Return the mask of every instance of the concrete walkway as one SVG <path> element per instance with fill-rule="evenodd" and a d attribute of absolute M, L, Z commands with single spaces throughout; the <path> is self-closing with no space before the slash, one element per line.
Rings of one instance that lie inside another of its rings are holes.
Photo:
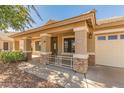
<path fill-rule="evenodd" d="M 44 65 L 43 65 L 39 63 L 34 62 L 28 63 L 24 62 L 20 64 L 19 63 L 18 68 L 27 72 L 35 75 L 43 79 L 47 80 L 51 82 L 56 83 L 64 87 L 69 88 L 76 88 L 87 87 L 87 83 L 88 85 L 88 88 L 96 88 L 113 87 L 124 87 L 124 69 L 115 68 L 102 66 L 97 66 L 89 67 L 89 69 L 87 75 L 87 82 L 86 84 L 85 80 L 82 74 L 78 73 L 76 73 L 72 70 L 71 69 L 63 68 L 55 66 L 47 65 L 48 66 Z"/>

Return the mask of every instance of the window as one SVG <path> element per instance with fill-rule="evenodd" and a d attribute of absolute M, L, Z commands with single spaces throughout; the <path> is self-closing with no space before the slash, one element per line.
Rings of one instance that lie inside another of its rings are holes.
<path fill-rule="evenodd" d="M 4 42 L 3 45 L 4 50 L 8 50 L 8 42 Z"/>
<path fill-rule="evenodd" d="M 106 40 L 106 36 L 98 36 L 97 39 L 100 40 Z"/>
<path fill-rule="evenodd" d="M 113 40 L 117 39 L 117 35 L 110 35 L 112 36 L 108 36 L 108 40 Z"/>
<path fill-rule="evenodd" d="M 74 45 L 75 41 L 74 38 L 64 38 L 64 52 L 69 53 L 74 53 L 75 51 L 75 43 Z"/>
<path fill-rule="evenodd" d="M 36 41 L 35 44 L 35 51 L 40 51 L 41 50 L 40 41 Z"/>
<path fill-rule="evenodd" d="M 124 35 L 120 35 L 120 39 L 124 39 Z"/>

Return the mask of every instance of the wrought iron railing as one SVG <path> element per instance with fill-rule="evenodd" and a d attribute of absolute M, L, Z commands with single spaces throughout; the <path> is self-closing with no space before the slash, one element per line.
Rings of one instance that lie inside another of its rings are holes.
<path fill-rule="evenodd" d="M 73 68 L 73 57 L 67 56 L 62 56 L 54 55 L 50 55 L 48 58 L 48 64 L 54 64 L 54 65 L 66 67 Z"/>

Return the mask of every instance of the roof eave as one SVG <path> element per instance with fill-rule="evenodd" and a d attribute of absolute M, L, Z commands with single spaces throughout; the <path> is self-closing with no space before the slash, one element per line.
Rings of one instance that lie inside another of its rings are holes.
<path fill-rule="evenodd" d="M 53 28 L 53 27 L 58 27 L 58 26 L 66 25 L 65 23 L 70 24 L 70 23 L 79 22 L 79 21 L 84 21 L 84 20 L 91 19 L 91 21 L 94 28 L 95 28 L 95 25 L 96 25 L 96 11 L 95 10 L 93 10 L 89 12 L 88 13 L 82 14 L 83 15 L 76 16 L 71 18 L 69 18 L 61 21 L 56 22 L 52 24 L 48 24 L 41 27 L 35 28 L 27 31 L 21 32 L 10 36 L 10 37 L 14 38 L 15 37 L 19 36 L 24 34 L 28 34 L 34 32 L 35 31 L 45 30 L 45 29 Z M 85 18 L 86 16 L 87 18 Z M 76 20 L 77 18 L 78 20 Z M 81 19 L 80 18 L 81 18 Z M 80 19 L 80 20 L 79 20 Z M 63 24 L 64 23 L 64 24 Z"/>

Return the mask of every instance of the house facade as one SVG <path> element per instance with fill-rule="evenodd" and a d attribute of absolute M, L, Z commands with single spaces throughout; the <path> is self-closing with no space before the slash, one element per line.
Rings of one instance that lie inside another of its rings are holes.
<path fill-rule="evenodd" d="M 124 51 L 124 17 L 111 18 L 109 19 L 97 21 L 96 18 L 96 12 L 97 11 L 93 10 L 78 16 L 59 21 L 51 20 L 50 20 L 43 26 L 23 32 L 18 33 L 10 36 L 13 40 L 13 50 L 15 51 L 21 50 L 34 55 L 39 55 L 43 58 L 48 55 L 65 56 L 70 56 L 74 58 L 80 59 L 87 60 L 89 65 L 93 65 L 97 64 L 110 66 L 119 67 L 124 67 L 124 61 L 123 63 L 124 57 L 123 55 Z"/>

